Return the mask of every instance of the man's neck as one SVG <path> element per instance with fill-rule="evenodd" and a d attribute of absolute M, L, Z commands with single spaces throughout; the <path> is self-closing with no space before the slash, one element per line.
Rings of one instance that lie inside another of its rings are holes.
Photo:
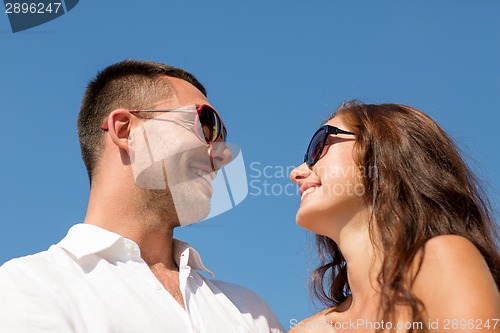
<path fill-rule="evenodd" d="M 141 253 L 141 257 L 149 267 L 157 279 L 179 304 L 182 308 L 186 308 L 180 288 L 179 275 L 179 269 L 174 257 L 173 242 L 173 227 L 167 224 L 153 226 L 151 221 L 144 221 L 154 217 L 149 216 L 142 219 L 135 218 L 133 212 L 125 213 L 126 207 L 118 213 L 109 216 L 102 210 L 90 209 L 91 205 L 89 203 L 89 209 L 92 213 L 88 212 L 84 223 L 95 225 L 120 235 L 135 242 L 139 246 Z"/>
<path fill-rule="evenodd" d="M 144 207 L 138 207 L 139 195 L 129 195 L 120 197 L 120 193 L 134 193 L 133 189 L 126 191 L 113 191 L 113 189 L 108 188 L 105 192 L 98 189 L 91 190 L 88 208 L 84 223 L 95 225 L 120 235 L 135 242 L 139 246 L 143 260 L 150 266 L 161 264 L 166 269 L 173 270 L 177 270 L 177 266 L 174 259 L 173 246 L 173 230 L 177 221 L 170 221 L 169 216 L 160 216 L 160 214 L 151 210 L 145 210 Z"/>
<path fill-rule="evenodd" d="M 131 232 L 128 238 L 136 242 L 141 250 L 141 258 L 150 266 L 160 265 L 160 266 L 170 270 L 179 270 L 174 259 L 173 246 L 173 228 L 169 228 L 165 227 L 157 230 L 151 229 L 146 230 L 142 229 Z"/>

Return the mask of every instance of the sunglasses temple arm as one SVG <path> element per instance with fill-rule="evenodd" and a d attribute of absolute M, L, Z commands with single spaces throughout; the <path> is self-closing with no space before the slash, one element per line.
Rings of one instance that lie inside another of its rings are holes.
<path fill-rule="evenodd" d="M 336 134 L 344 134 L 355 135 L 355 133 L 342 130 L 343 129 L 338 129 L 337 127 L 335 135 Z"/>

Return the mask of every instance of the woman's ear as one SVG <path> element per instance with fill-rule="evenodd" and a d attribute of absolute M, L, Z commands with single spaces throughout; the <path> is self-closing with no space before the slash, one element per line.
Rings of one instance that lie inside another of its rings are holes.
<path fill-rule="evenodd" d="M 131 114 L 128 110 L 124 109 L 119 109 L 112 111 L 108 117 L 108 130 L 112 140 L 119 148 L 125 150 L 128 154 L 129 149 L 128 142 L 131 126 Z"/>

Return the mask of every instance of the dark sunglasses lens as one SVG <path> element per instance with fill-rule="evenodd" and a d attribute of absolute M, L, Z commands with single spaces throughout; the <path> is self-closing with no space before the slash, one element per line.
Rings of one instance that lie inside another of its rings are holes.
<path fill-rule="evenodd" d="M 325 130 L 321 129 L 322 130 L 317 131 L 311 140 L 308 149 L 306 156 L 306 164 L 310 166 L 314 165 L 316 163 L 320 156 L 322 152 L 324 145 L 326 134 Z"/>
<path fill-rule="evenodd" d="M 222 130 L 221 137 L 222 141 L 226 142 L 227 134 L 227 130 L 224 124 L 222 124 Z"/>
<path fill-rule="evenodd" d="M 225 139 L 224 131 L 222 122 L 219 117 L 214 111 L 214 110 L 207 106 L 204 106 L 199 112 L 199 117 L 201 126 L 201 130 L 203 131 L 202 137 L 204 137 L 206 142 L 209 143 L 217 141 L 221 137 Z"/>

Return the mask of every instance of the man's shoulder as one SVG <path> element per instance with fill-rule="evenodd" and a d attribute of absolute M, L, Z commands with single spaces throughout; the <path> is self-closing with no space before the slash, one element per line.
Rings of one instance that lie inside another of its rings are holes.
<path fill-rule="evenodd" d="M 56 246 L 52 246 L 48 250 L 10 260 L 0 266 L 0 332 L 32 332 L 44 330 L 40 327 L 51 327 L 53 332 L 67 332 L 71 330 L 66 310 L 69 310 L 67 299 L 61 295 L 61 287 L 65 280 L 66 272 L 73 274 L 63 262 L 70 260 L 62 249 Z M 43 317 L 43 322 L 39 319 Z"/>
<path fill-rule="evenodd" d="M 8 272 L 17 270 L 23 267 L 42 262 L 46 261 L 47 253 L 48 255 L 48 250 L 40 252 L 19 257 L 14 258 L 7 261 L 0 266 L 0 273 Z"/>
<path fill-rule="evenodd" d="M 11 259 L 0 266 L 0 281 L 13 279 L 17 281 L 18 283 L 24 280 L 29 280 L 33 282 L 33 276 L 37 276 L 40 277 L 46 274 L 50 274 L 63 268 L 69 259 L 65 253 L 65 251 L 56 245 L 53 245 L 47 250 L 33 254 Z"/>
<path fill-rule="evenodd" d="M 246 306 L 251 306 L 255 304 L 260 304 L 265 303 L 263 299 L 255 292 L 243 286 L 232 283 L 226 281 L 211 279 L 210 282 L 227 297 L 235 303 L 236 302 L 240 303 Z"/>
<path fill-rule="evenodd" d="M 232 283 L 220 280 L 214 280 L 210 279 L 207 283 L 213 288 L 214 287 L 218 290 L 213 290 L 215 294 L 219 291 L 235 305 L 241 313 L 251 314 L 255 322 L 262 321 L 260 325 L 269 327 L 271 332 L 284 332 L 284 329 L 274 313 L 266 302 L 255 292 L 245 287 Z"/>

